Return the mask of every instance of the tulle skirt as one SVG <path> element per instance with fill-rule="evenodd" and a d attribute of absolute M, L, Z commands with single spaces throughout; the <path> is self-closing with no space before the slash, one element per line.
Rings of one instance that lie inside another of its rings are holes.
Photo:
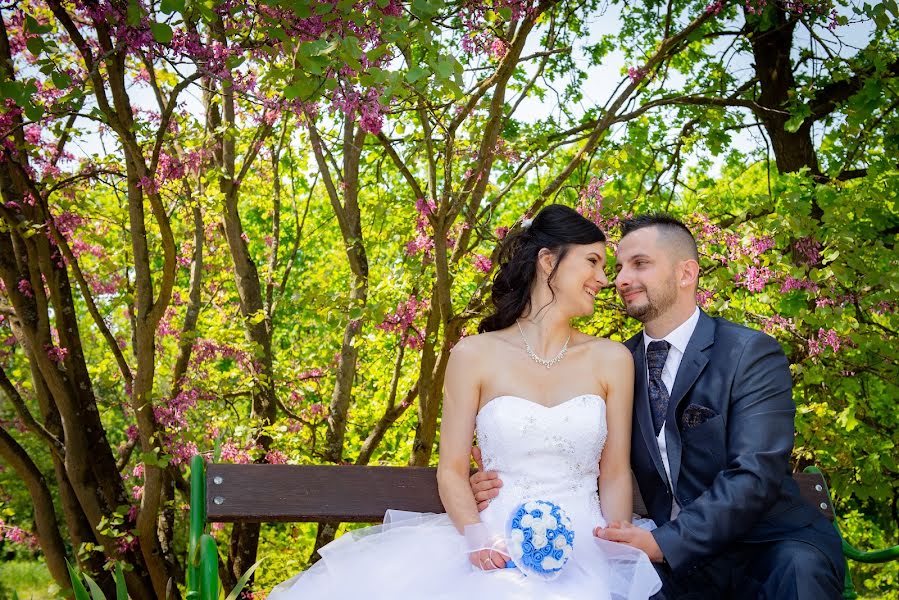
<path fill-rule="evenodd" d="M 576 537 L 571 558 L 557 578 L 550 581 L 522 574 L 518 569 L 483 571 L 469 564 L 466 541 L 446 514 L 428 514 L 388 511 L 383 525 L 351 531 L 320 549 L 321 559 L 308 570 L 277 586 L 268 596 L 269 600 L 346 599 L 350 600 L 369 599 L 518 600 L 532 598 L 543 600 L 581 599 L 588 600 L 644 600 L 661 589 L 661 582 L 645 553 L 624 545 L 599 539 L 592 535 L 593 526 L 606 524 L 577 511 L 572 516 Z M 481 515 L 484 522 L 500 528 L 501 513 L 508 508 L 491 506 Z M 650 529 L 654 527 L 647 519 L 634 524 Z"/>

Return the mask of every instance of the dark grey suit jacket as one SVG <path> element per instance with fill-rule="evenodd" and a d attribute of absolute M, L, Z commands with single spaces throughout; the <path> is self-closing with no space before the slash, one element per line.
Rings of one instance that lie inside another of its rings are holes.
<path fill-rule="evenodd" d="M 679 367 L 670 396 L 665 432 L 671 475 L 669 487 L 654 432 L 648 398 L 643 333 L 636 335 L 625 343 L 634 356 L 636 378 L 631 463 L 648 512 L 659 527 L 652 533 L 672 569 L 677 573 L 713 556 L 735 542 L 762 542 L 783 539 L 801 539 L 819 547 L 821 534 L 805 526 L 822 516 L 802 499 L 791 474 L 790 457 L 793 446 L 795 409 L 791 394 L 791 376 L 786 358 L 778 342 L 766 334 L 702 313 Z M 675 521 L 670 519 L 672 496 L 682 509 Z"/>

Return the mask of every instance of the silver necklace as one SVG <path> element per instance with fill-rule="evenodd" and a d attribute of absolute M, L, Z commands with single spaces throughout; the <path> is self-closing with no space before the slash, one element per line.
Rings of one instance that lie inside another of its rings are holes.
<path fill-rule="evenodd" d="M 515 321 L 526 347 L 526 352 L 531 359 L 538 364 L 548 369 L 555 364 L 561 361 L 567 352 L 567 348 L 571 335 L 570 330 L 567 338 L 558 354 L 554 358 L 548 359 L 544 359 L 536 354 L 525 336 L 518 320 Z"/>

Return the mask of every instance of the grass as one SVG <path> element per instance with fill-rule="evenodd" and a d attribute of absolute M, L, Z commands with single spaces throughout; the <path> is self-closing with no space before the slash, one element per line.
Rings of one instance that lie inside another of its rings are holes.
<path fill-rule="evenodd" d="M 53 580 L 45 565 L 41 562 L 35 561 L 9 561 L 0 563 L 0 600 L 9 600 L 13 598 L 14 591 L 20 600 L 47 600 L 59 598 L 59 587 Z"/>

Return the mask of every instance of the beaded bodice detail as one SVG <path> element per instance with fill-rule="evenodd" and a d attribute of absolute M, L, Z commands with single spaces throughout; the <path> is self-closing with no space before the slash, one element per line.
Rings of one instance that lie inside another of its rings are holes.
<path fill-rule="evenodd" d="M 585 394 L 570 399 L 560 404 L 547 407 L 516 396 L 499 396 L 483 406 L 476 419 L 476 433 L 485 468 L 498 472 L 503 483 L 499 499 L 505 504 L 532 499 L 544 499 L 556 502 L 570 500 L 582 505 L 594 507 L 598 513 L 597 479 L 599 474 L 599 461 L 607 436 L 604 399 L 596 394 Z"/>

